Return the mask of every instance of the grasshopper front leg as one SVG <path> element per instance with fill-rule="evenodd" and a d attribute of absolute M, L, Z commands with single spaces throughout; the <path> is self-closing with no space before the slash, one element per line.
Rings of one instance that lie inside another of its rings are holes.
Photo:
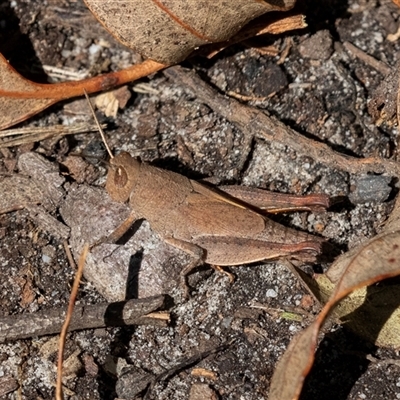
<path fill-rule="evenodd" d="M 131 211 L 128 217 L 110 234 L 101 238 L 94 243 L 94 244 L 90 246 L 90 250 L 91 250 L 95 247 L 103 243 L 108 243 L 112 244 L 117 242 L 131 227 L 133 224 L 138 218 L 136 213 L 132 210 Z"/>
<path fill-rule="evenodd" d="M 205 262 L 206 255 L 206 251 L 201 247 L 195 244 L 178 239 L 171 237 L 164 237 L 165 242 L 179 249 L 184 251 L 192 256 L 193 260 L 180 272 L 180 283 L 183 290 L 185 299 L 189 299 L 189 287 L 187 281 L 187 275 L 195 268 Z"/>

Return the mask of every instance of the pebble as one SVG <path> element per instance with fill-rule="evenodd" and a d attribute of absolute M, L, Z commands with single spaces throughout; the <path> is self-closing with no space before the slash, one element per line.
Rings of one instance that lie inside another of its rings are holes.
<path fill-rule="evenodd" d="M 275 298 L 279 295 L 278 294 L 274 289 L 268 289 L 266 293 L 266 296 L 271 298 Z"/>
<path fill-rule="evenodd" d="M 308 58 L 316 60 L 327 60 L 331 55 L 333 51 L 333 41 L 331 36 L 328 30 L 319 31 L 310 37 L 305 40 L 299 47 L 299 52 L 304 58 Z"/>
<path fill-rule="evenodd" d="M 392 190 L 392 189 L 389 185 L 391 181 L 391 177 L 387 176 L 379 175 L 366 175 L 361 177 L 356 181 L 352 183 L 351 190 L 349 197 L 350 201 L 354 204 L 377 203 L 381 203 L 385 201 L 389 196 Z"/>

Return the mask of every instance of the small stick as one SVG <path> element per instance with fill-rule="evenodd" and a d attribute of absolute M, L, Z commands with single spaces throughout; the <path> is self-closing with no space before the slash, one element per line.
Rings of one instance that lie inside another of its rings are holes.
<path fill-rule="evenodd" d="M 78 264 L 78 269 L 77 269 L 73 285 L 71 292 L 70 299 L 67 312 L 63 326 L 60 334 L 59 345 L 57 368 L 56 400 L 63 400 L 62 383 L 62 375 L 63 359 L 66 337 L 69 325 L 71 320 L 80 283 L 86 259 L 89 249 L 89 244 L 86 243 L 81 254 Z"/>
<path fill-rule="evenodd" d="M 241 101 L 247 102 L 252 101 L 261 101 L 261 102 L 266 100 L 271 96 L 265 97 L 260 97 L 243 95 L 239 93 L 232 91 L 228 91 L 227 93 L 228 95 L 237 99 Z M 275 93 L 276 92 L 272 93 L 275 94 Z"/>
<path fill-rule="evenodd" d="M 84 306 L 80 305 L 76 306 L 70 322 L 69 331 L 133 325 L 148 325 L 158 327 L 167 327 L 170 318 L 168 312 L 154 312 L 162 307 L 164 302 L 165 297 L 161 295 L 143 299 L 133 299 L 126 301 L 107 303 L 102 303 Z M 0 318 L 0 343 L 40 336 L 58 334 L 63 324 L 66 312 L 63 308 L 56 307 L 48 310 L 27 314 L 7 316 Z"/>
<path fill-rule="evenodd" d="M 394 156 L 397 161 L 399 160 L 400 151 L 399 147 L 400 137 L 400 79 L 398 79 L 398 83 L 396 101 L 396 108 L 397 128 L 397 136 L 395 139 L 395 143 Z"/>
<path fill-rule="evenodd" d="M 368 361 L 369 361 L 376 364 L 387 365 L 393 365 L 400 366 L 400 360 L 398 359 L 378 359 L 370 354 L 365 357 Z"/>
<path fill-rule="evenodd" d="M 326 144 L 306 137 L 287 126 L 277 119 L 257 109 L 242 104 L 233 99 L 228 98 L 220 94 L 193 72 L 189 72 L 181 67 L 173 67 L 164 71 L 164 75 L 176 82 L 182 84 L 185 90 L 195 94 L 199 100 L 208 105 L 212 110 L 225 118 L 232 123 L 248 137 L 256 137 L 272 142 L 277 142 L 289 147 L 299 154 L 313 158 L 316 162 L 331 168 L 344 171 L 351 174 L 382 173 L 392 176 L 400 176 L 400 163 L 393 160 L 378 157 L 358 158 L 344 155 L 333 150 Z"/>
<path fill-rule="evenodd" d="M 191 357 L 181 361 L 175 366 L 164 372 L 155 377 L 150 384 L 144 396 L 144 400 L 149 400 L 154 388 L 157 383 L 169 379 L 179 372 L 188 368 L 198 363 L 208 357 L 216 354 L 223 351 L 235 343 L 237 341 L 236 337 L 228 342 L 226 342 L 209 350 L 196 354 Z"/>
<path fill-rule="evenodd" d="M 63 242 L 63 246 L 69 263 L 73 270 L 76 270 L 76 265 L 72 255 L 71 250 L 70 248 L 67 240 L 64 240 Z"/>
<path fill-rule="evenodd" d="M 361 60 L 385 76 L 389 74 L 391 72 L 391 68 L 383 62 L 378 60 L 371 56 L 352 44 L 352 43 L 346 41 L 342 44 L 348 51 Z"/>

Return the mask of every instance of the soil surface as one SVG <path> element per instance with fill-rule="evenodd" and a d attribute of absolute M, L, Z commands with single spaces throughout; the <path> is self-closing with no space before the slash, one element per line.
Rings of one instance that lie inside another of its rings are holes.
<path fill-rule="evenodd" d="M 131 262 L 149 276 L 157 275 L 157 283 L 145 279 L 129 296 L 169 293 L 165 308 L 171 315 L 171 323 L 165 328 L 148 325 L 92 329 L 69 333 L 66 345 L 65 397 L 72 399 L 203 399 L 267 399 L 273 369 L 293 336 L 309 324 L 321 307 L 282 262 L 259 263 L 229 268 L 234 280 L 207 267 L 198 268 L 189 276 L 190 300 L 183 299 L 178 276 L 188 259 L 185 254 L 166 245 L 144 222 L 117 247 L 132 245 Z M 264 111 L 308 137 L 322 141 L 343 154 L 358 157 L 378 156 L 395 159 L 398 131 L 391 118 L 378 126 L 368 111 L 368 103 L 398 58 L 400 42 L 392 37 L 399 29 L 399 9 L 389 0 L 322 0 L 300 1 L 296 9 L 306 15 L 309 28 L 276 36 L 261 37 L 226 49 L 210 60 L 198 58 L 182 63 L 224 95 L 233 92 L 236 99 Z M 318 213 L 301 212 L 273 217 L 284 224 L 325 238 L 329 245 L 318 263 L 302 266 L 307 273 L 325 271 L 337 255 L 375 235 L 389 215 L 397 193 L 397 179 L 382 177 L 379 188 L 366 194 L 356 190 L 364 177 L 326 166 L 324 161 L 300 155 L 284 143 L 252 138 L 200 101 L 177 80 L 162 72 L 122 89 L 131 96 L 113 117 L 98 111 L 99 121 L 109 124 L 106 133 L 113 152 L 127 151 L 149 163 L 197 179 L 212 178 L 216 183 L 254 186 L 278 192 L 298 194 L 325 193 L 333 199 L 333 207 Z M 142 60 L 140 55 L 118 43 L 95 19 L 81 0 L 3 0 L 0 5 L 0 51 L 22 75 L 37 82 L 75 80 L 127 67 Z M 28 320 L 31 313 L 67 306 L 74 274 L 65 252 L 63 236 L 45 229 L 29 208 L 0 215 L 0 316 L 19 315 Z M 371 355 L 378 360 L 398 360 L 398 350 L 378 348 L 332 321 L 318 349 L 316 364 L 307 380 L 302 399 L 400 399 L 400 364 L 370 361 Z M 64 137 L 0 150 L 0 174 L 5 177 L 19 172 L 18 159 L 30 151 L 44 156 L 65 180 L 61 185 L 62 200 L 45 208 L 58 222 L 66 223 L 72 231 L 95 226 L 89 210 L 97 210 L 96 198 L 87 207 L 73 206 L 66 218 L 66 200 L 82 184 L 104 192 L 105 167 L 84 161 L 72 161 L 71 154 L 91 152 L 99 136 L 97 132 Z M 0 399 L 53 399 L 58 338 L 46 336 L 0 344 Z M 29 128 L 93 121 L 85 99 L 78 99 L 58 104 L 23 124 Z M 86 279 L 80 286 L 78 305 L 88 305 L 122 298 L 118 291 L 98 293 L 99 283 Z M 348 51 L 349 42 L 382 63 L 377 67 Z M 81 250 L 72 242 L 75 259 Z"/>

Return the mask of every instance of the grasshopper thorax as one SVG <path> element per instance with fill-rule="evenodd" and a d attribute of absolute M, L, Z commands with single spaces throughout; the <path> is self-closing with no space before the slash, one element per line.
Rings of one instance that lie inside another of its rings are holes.
<path fill-rule="evenodd" d="M 119 202 L 124 202 L 128 201 L 136 183 L 139 174 L 140 166 L 140 162 L 136 159 L 126 152 L 121 152 L 120 154 L 110 160 L 110 167 L 108 173 L 106 184 L 106 189 L 112 199 Z"/>

